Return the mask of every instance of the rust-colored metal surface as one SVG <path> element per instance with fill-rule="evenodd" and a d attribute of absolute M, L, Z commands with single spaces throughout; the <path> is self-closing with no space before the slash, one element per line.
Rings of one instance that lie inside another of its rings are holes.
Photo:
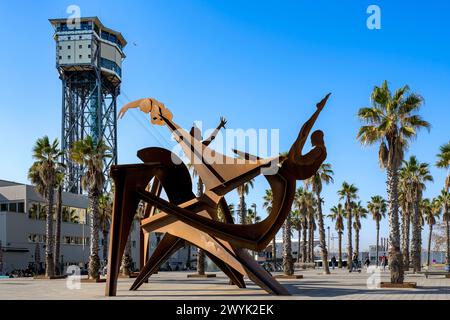
<path fill-rule="evenodd" d="M 137 290 L 172 254 L 187 242 L 203 249 L 216 265 L 239 287 L 245 287 L 244 276 L 249 278 L 270 294 L 289 295 L 288 291 L 282 286 L 251 257 L 245 249 L 260 251 L 264 249 L 281 227 L 290 212 L 294 198 L 296 182 L 313 176 L 326 158 L 326 149 L 323 138 L 323 132 L 319 130 L 312 133 L 311 138 L 313 149 L 306 154 L 302 154 L 303 147 L 317 118 L 327 102 L 329 94 L 322 101 L 317 104 L 317 109 L 308 121 L 304 123 L 297 138 L 286 157 L 278 157 L 264 159 L 238 151 L 234 151 L 241 156 L 240 160 L 229 157 L 212 150 L 207 143 L 200 141 L 193 132 L 187 132 L 174 122 L 172 113 L 161 103 L 151 98 L 138 100 L 123 107 L 119 114 L 121 118 L 129 108 L 137 108 L 150 115 L 151 123 L 168 127 L 204 183 L 206 192 L 200 197 L 193 195 L 191 177 L 185 164 L 175 155 L 169 151 L 161 148 L 149 148 L 138 151 L 138 157 L 144 162 L 141 164 L 112 166 L 111 173 L 115 186 L 115 193 L 110 236 L 110 245 L 106 295 L 111 296 L 116 295 L 117 279 L 120 260 L 123 253 L 133 217 L 140 200 L 147 204 L 145 217 L 141 221 L 143 249 L 141 271 L 130 290 Z M 223 195 L 257 176 L 270 172 L 265 176 L 273 192 L 272 210 L 266 219 L 258 223 L 245 225 L 234 224 Z M 152 255 L 148 257 L 148 235 L 151 231 L 165 234 Z M 221 222 L 218 217 L 219 206 L 224 216 Z M 160 197 L 162 189 L 167 196 L 167 200 Z"/>

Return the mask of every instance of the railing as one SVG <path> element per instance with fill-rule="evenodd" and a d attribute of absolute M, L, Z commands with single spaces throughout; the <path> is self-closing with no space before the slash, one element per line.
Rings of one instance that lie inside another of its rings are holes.
<path fill-rule="evenodd" d="M 100 61 L 100 66 L 102 67 L 113 71 L 121 77 L 122 76 L 121 72 L 121 68 L 113 61 L 103 58 L 101 58 Z"/>

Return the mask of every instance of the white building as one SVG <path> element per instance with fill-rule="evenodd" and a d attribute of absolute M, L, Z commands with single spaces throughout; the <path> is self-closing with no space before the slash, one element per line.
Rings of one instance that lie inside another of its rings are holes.
<path fill-rule="evenodd" d="M 45 256 L 45 219 L 46 201 L 35 191 L 33 186 L 8 181 L 0 180 L 0 242 L 2 243 L 3 273 L 8 273 L 16 269 L 26 269 L 30 264 L 34 264 L 37 252 L 42 267 L 44 266 Z M 86 196 L 64 192 L 62 196 L 63 206 L 63 221 L 61 227 L 61 250 L 60 262 L 66 266 L 74 264 L 79 265 L 86 265 L 89 259 L 90 226 L 87 214 L 88 200 Z M 134 222 L 132 236 L 132 257 L 135 269 L 139 267 L 139 243 L 138 222 Z M 103 243 L 102 234 L 100 234 L 100 248 L 99 255 L 102 260 L 103 254 Z"/>

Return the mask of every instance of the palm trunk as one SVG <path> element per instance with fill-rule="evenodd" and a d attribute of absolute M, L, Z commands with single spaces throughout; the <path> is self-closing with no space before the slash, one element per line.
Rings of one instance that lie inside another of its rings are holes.
<path fill-rule="evenodd" d="M 246 224 L 246 210 L 245 195 L 242 193 L 239 198 L 239 204 L 240 222 L 242 224 Z"/>
<path fill-rule="evenodd" d="M 307 225 L 306 222 L 303 226 L 303 233 L 302 250 L 302 262 L 305 263 L 307 262 L 307 229 Z"/>
<path fill-rule="evenodd" d="M 276 270 L 276 252 L 277 254 L 276 247 L 276 236 L 275 236 L 272 241 L 272 259 L 274 267 L 274 270 Z"/>
<path fill-rule="evenodd" d="M 355 230 L 355 251 L 358 257 L 359 257 L 359 238 L 360 240 L 359 234 L 359 230 L 357 227 Z"/>
<path fill-rule="evenodd" d="M 379 266 L 379 240 L 380 226 L 380 222 L 378 219 L 376 222 L 376 266 Z"/>
<path fill-rule="evenodd" d="M 347 199 L 346 207 L 347 215 L 347 242 L 348 240 L 347 249 L 347 268 L 351 271 L 352 259 L 353 248 L 352 243 L 352 223 L 351 206 L 350 201 L 351 200 Z"/>
<path fill-rule="evenodd" d="M 56 214 L 55 237 L 54 258 L 54 262 L 56 273 L 59 275 L 63 273 L 63 267 L 61 268 L 59 260 L 60 255 L 61 237 L 61 232 L 62 210 L 62 187 L 63 186 L 59 185 L 57 191 L 57 201 Z"/>
<path fill-rule="evenodd" d="M 107 261 L 108 255 L 108 233 L 109 233 L 108 229 L 104 229 L 103 231 L 102 229 L 103 241 L 103 256 L 102 254 L 103 261 Z"/>
<path fill-rule="evenodd" d="M 122 275 L 126 276 L 130 276 L 132 272 L 132 265 L 131 246 L 131 231 L 129 235 L 130 236 L 128 236 L 124 253 L 122 257 L 121 266 L 121 271 Z"/>
<path fill-rule="evenodd" d="M 89 196 L 91 213 L 90 217 L 91 223 L 90 246 L 90 254 L 89 265 L 88 269 L 89 278 L 94 279 L 99 279 L 100 260 L 98 255 L 99 245 L 99 221 L 98 223 L 99 209 L 98 205 L 99 203 L 99 193 L 95 190 L 91 191 Z"/>
<path fill-rule="evenodd" d="M 302 230 L 301 225 L 299 225 L 297 231 L 298 229 L 298 240 L 297 257 L 297 263 L 300 263 L 301 259 L 300 261 L 301 252 L 300 248 L 301 242 L 301 232 Z"/>
<path fill-rule="evenodd" d="M 289 214 L 283 226 L 283 268 L 284 274 L 289 276 L 293 275 L 294 272 L 293 267 L 292 250 L 291 241 L 291 227 L 290 214 Z"/>
<path fill-rule="evenodd" d="M 338 268 L 342 269 L 343 260 L 342 259 L 342 233 L 340 230 L 338 233 Z"/>
<path fill-rule="evenodd" d="M 446 249 L 446 264 L 449 265 L 450 265 L 450 225 L 449 220 L 447 217 L 446 224 L 446 240 L 447 244 Z"/>
<path fill-rule="evenodd" d="M 204 275 L 205 273 L 205 254 L 203 250 L 199 248 L 197 250 L 197 273 L 200 275 Z M 203 194 L 203 189 L 204 189 L 202 180 L 199 176 L 198 178 L 197 187 L 197 197 L 201 197 Z"/>
<path fill-rule="evenodd" d="M 410 212 L 408 208 L 404 215 L 404 231 L 403 250 L 404 270 L 408 270 L 410 266 L 410 255 L 409 251 L 410 243 L 410 223 L 411 225 L 410 216 Z M 409 204 L 406 205 L 409 207 Z"/>
<path fill-rule="evenodd" d="M 428 246 L 427 261 L 427 265 L 428 269 L 430 268 L 430 264 L 431 250 L 432 232 L 433 232 L 433 224 L 430 224 L 429 227 L 429 233 Z"/>
<path fill-rule="evenodd" d="M 315 220 L 314 222 L 314 217 L 311 218 L 310 228 L 310 232 L 309 237 L 310 235 L 309 244 L 309 261 L 310 263 L 314 263 L 314 226 Z"/>
<path fill-rule="evenodd" d="M 412 236 L 411 257 L 412 261 L 411 261 L 414 272 L 419 272 L 421 269 L 421 228 L 419 203 L 419 199 L 417 191 L 416 192 L 414 202 L 413 210 L 412 223 Z"/>
<path fill-rule="evenodd" d="M 319 230 L 319 237 L 322 256 L 322 260 L 323 268 L 325 274 L 330 274 L 329 266 L 328 261 L 328 253 L 326 245 L 326 241 L 324 225 L 322 208 L 321 201 L 320 193 L 318 191 L 316 194 L 318 202 L 318 207 L 317 207 Z"/>
<path fill-rule="evenodd" d="M 48 193 L 47 205 L 48 204 L 46 219 L 46 246 L 45 250 L 46 260 L 46 266 L 45 277 L 51 277 L 55 275 L 55 269 L 53 255 L 53 243 L 54 239 L 53 234 L 53 212 L 54 192 L 53 188 L 49 188 Z"/>
<path fill-rule="evenodd" d="M 398 210 L 398 169 L 394 168 L 389 168 L 387 171 L 387 188 L 389 212 L 389 240 L 390 244 L 389 253 L 389 264 L 391 275 L 391 283 L 403 283 L 404 278 L 403 261 L 402 254 L 400 248 L 400 232 Z"/>

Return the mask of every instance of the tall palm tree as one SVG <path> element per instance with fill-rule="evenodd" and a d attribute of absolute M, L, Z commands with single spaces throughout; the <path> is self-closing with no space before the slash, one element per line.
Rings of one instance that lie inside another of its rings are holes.
<path fill-rule="evenodd" d="M 272 208 L 273 196 L 272 189 L 265 189 L 265 194 L 263 198 L 264 202 L 263 201 L 263 206 L 266 210 L 267 214 L 271 214 Z M 272 241 L 272 258 L 274 266 L 274 270 L 276 270 L 277 269 L 276 264 L 276 235 L 275 235 Z"/>
<path fill-rule="evenodd" d="M 357 195 L 358 189 L 355 185 L 347 183 L 348 182 L 343 182 L 342 186 L 338 193 L 340 200 L 345 200 L 345 216 L 347 220 L 347 242 L 348 240 L 347 249 L 347 268 L 351 271 L 352 259 L 353 250 L 352 241 L 352 208 L 353 200 L 357 199 Z"/>
<path fill-rule="evenodd" d="M 381 196 L 377 195 L 378 196 L 372 196 L 370 201 L 368 202 L 367 207 L 373 218 L 376 224 L 376 264 L 378 267 L 379 263 L 379 241 L 380 225 L 380 221 L 384 218 L 386 214 L 387 208 L 386 202 Z"/>
<path fill-rule="evenodd" d="M 376 86 L 371 94 L 372 106 L 363 108 L 358 111 L 358 116 L 364 124 L 359 130 L 357 137 L 363 145 L 371 145 L 380 142 L 379 161 L 382 169 L 387 169 L 387 185 L 389 220 L 389 241 L 390 245 L 389 258 L 391 277 L 391 283 L 403 283 L 404 275 L 402 254 L 400 248 L 400 233 L 398 211 L 398 171 L 401 165 L 405 151 L 408 147 L 408 142 L 417 135 L 417 131 L 422 128 L 430 129 L 430 124 L 422 119 L 417 113 L 423 102 L 423 98 L 416 93 L 412 93 L 407 85 L 397 90 L 392 95 L 386 80 L 380 87 Z"/>
<path fill-rule="evenodd" d="M 55 272 L 53 244 L 54 246 L 53 225 L 54 190 L 57 182 L 58 168 L 60 164 L 58 160 L 62 154 L 61 150 L 59 148 L 59 144 L 56 138 L 51 144 L 47 135 L 43 137 L 37 140 L 33 148 L 33 158 L 35 161 L 29 170 L 28 175 L 29 180 L 35 185 L 38 193 L 47 200 L 46 225 L 46 240 L 45 257 L 46 267 L 45 274 L 48 278 L 54 276 Z"/>
<path fill-rule="evenodd" d="M 100 260 L 98 255 L 99 245 L 99 199 L 103 191 L 105 183 L 105 178 L 103 172 L 104 164 L 104 160 L 111 156 L 108 154 L 109 148 L 102 139 L 96 141 L 90 136 L 85 137 L 87 138 L 75 142 L 70 150 L 70 156 L 73 161 L 83 166 L 86 170 L 81 180 L 82 188 L 88 192 L 91 230 L 90 239 L 90 253 L 88 273 L 91 279 L 99 279 Z"/>
<path fill-rule="evenodd" d="M 329 163 L 323 163 L 317 171 L 311 178 L 305 182 L 312 187 L 312 190 L 316 197 L 317 209 L 317 215 L 319 226 L 319 238 L 321 250 L 324 269 L 324 274 L 330 274 L 328 262 L 328 253 L 326 245 L 325 232 L 324 221 L 323 216 L 322 205 L 323 199 L 322 201 L 321 195 L 323 183 L 328 184 L 333 182 L 333 172 Z"/>
<path fill-rule="evenodd" d="M 440 205 L 443 210 L 443 221 L 445 222 L 446 236 L 446 264 L 449 265 L 450 263 L 450 192 L 449 192 L 444 189 L 443 189 L 438 197 Z"/>
<path fill-rule="evenodd" d="M 362 206 L 361 201 L 358 202 L 353 205 L 353 213 L 352 211 L 353 216 L 355 219 L 353 223 L 353 227 L 355 231 L 355 252 L 359 255 L 360 232 L 361 228 L 361 219 L 366 218 L 368 213 L 367 209 Z"/>
<path fill-rule="evenodd" d="M 420 203 L 422 199 L 423 192 L 425 189 L 425 182 L 434 181 L 429 171 L 429 165 L 426 163 L 420 163 L 415 156 L 411 156 L 408 161 L 403 161 L 403 166 L 400 171 L 400 176 L 404 179 L 409 186 L 410 190 L 408 191 L 410 195 L 412 203 L 412 217 L 411 221 L 412 225 L 411 258 L 412 266 L 415 273 L 421 270 L 421 245 L 422 241 L 421 237 L 422 227 L 422 216 L 420 212 Z"/>
<path fill-rule="evenodd" d="M 342 268 L 342 235 L 344 231 L 344 216 L 345 214 L 344 209 L 341 203 L 340 203 L 336 206 L 334 206 L 330 209 L 331 213 L 327 216 L 330 218 L 334 221 L 335 221 L 335 230 L 337 231 L 338 235 L 338 268 Z"/>
<path fill-rule="evenodd" d="M 431 247 L 433 228 L 437 221 L 442 211 L 441 202 L 440 204 L 439 198 L 435 198 L 431 201 L 431 203 L 429 199 L 425 199 L 423 200 L 423 204 L 425 208 L 425 210 L 423 210 L 424 218 L 425 222 L 428 224 L 429 228 L 428 249 L 427 256 L 427 267 L 430 268 Z"/>
<path fill-rule="evenodd" d="M 438 161 L 436 162 L 436 166 L 439 168 L 446 169 L 447 171 L 447 175 L 445 181 L 445 191 L 448 192 L 450 191 L 450 140 L 449 142 L 445 144 L 440 147 L 440 153 L 436 156 L 438 157 Z"/>
<path fill-rule="evenodd" d="M 102 233 L 103 241 L 102 251 L 104 252 L 102 257 L 103 261 L 107 261 L 108 253 L 108 237 L 110 226 L 112 215 L 112 200 L 109 194 L 105 193 L 100 196 L 99 201 L 99 228 Z"/>

